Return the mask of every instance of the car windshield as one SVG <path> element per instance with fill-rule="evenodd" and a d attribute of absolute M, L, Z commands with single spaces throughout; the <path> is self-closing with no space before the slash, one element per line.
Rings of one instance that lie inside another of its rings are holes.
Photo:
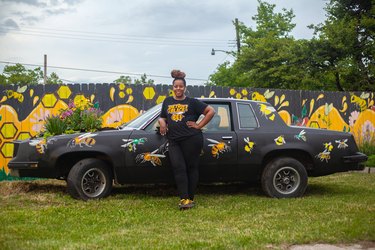
<path fill-rule="evenodd" d="M 156 113 L 160 111 L 161 107 L 161 104 L 159 104 L 146 111 L 146 112 L 132 120 L 127 123 L 126 123 L 121 126 L 121 129 L 125 129 L 134 128 L 138 129 L 139 128 L 153 117 Z"/>

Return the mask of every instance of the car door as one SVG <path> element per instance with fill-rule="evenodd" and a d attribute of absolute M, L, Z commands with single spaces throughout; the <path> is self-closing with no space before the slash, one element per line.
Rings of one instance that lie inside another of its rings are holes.
<path fill-rule="evenodd" d="M 167 149 L 167 140 L 165 136 L 161 136 L 157 129 L 158 123 L 158 115 L 151 123 L 141 130 L 134 130 L 127 141 L 124 141 L 123 147 L 125 148 L 125 157 L 126 167 L 128 170 L 129 182 L 136 183 L 144 183 L 173 182 L 173 176 L 169 161 Z"/>
<path fill-rule="evenodd" d="M 261 131 L 258 120 L 253 109 L 250 103 L 246 102 L 237 102 L 234 116 L 236 120 L 236 130 L 238 138 L 238 180 L 248 181 L 251 180 L 255 180 L 259 177 L 261 173 L 262 155 L 262 145 L 266 144 L 265 140 L 267 136 L 263 133 Z"/>
<path fill-rule="evenodd" d="M 231 117 L 231 107 L 229 102 L 227 103 L 208 103 L 214 108 L 216 113 L 212 119 L 203 129 L 204 145 L 200 163 L 200 179 L 202 182 L 219 181 L 227 181 L 235 179 L 237 174 L 237 137 L 233 127 L 233 123 Z"/>

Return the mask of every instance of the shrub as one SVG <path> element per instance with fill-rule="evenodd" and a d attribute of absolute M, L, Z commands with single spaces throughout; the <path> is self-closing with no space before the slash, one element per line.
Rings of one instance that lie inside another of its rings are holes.
<path fill-rule="evenodd" d="M 48 134 L 52 135 L 56 135 L 63 134 L 67 128 L 68 127 L 66 122 L 63 118 L 62 120 L 59 115 L 55 116 L 48 116 L 47 118 L 44 126 L 47 133 Z"/>
<path fill-rule="evenodd" d="M 71 100 L 69 103 L 68 108 L 60 110 L 60 115 L 56 116 L 47 117 L 45 127 L 47 135 L 69 134 L 79 132 L 91 132 L 96 131 L 100 129 L 102 125 L 102 120 L 101 115 L 102 113 L 98 107 L 98 104 L 93 105 L 90 101 L 80 102 L 76 104 Z"/>

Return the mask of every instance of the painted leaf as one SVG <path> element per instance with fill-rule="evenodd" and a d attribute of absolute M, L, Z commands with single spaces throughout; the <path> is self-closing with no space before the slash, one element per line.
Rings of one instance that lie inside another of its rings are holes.
<path fill-rule="evenodd" d="M 275 102 L 274 105 L 277 106 L 279 102 L 279 98 L 276 94 L 275 98 Z"/>
<path fill-rule="evenodd" d="M 313 98 L 310 102 L 310 106 L 309 117 L 310 117 L 314 108 L 315 101 Z"/>

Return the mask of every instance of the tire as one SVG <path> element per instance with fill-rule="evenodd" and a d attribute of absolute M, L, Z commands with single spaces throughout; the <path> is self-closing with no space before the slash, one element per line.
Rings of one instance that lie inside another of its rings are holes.
<path fill-rule="evenodd" d="M 303 164 L 297 160 L 293 158 L 287 157 L 282 157 L 274 160 L 268 163 L 263 172 L 261 180 L 263 191 L 269 196 L 275 198 L 293 198 L 300 197 L 304 194 L 307 187 L 308 179 L 306 170 Z"/>
<path fill-rule="evenodd" d="M 113 180 L 112 178 L 112 174 L 108 165 L 103 161 L 96 159 L 92 158 L 88 158 L 80 161 L 75 164 L 70 171 L 68 176 L 67 181 L 68 192 L 73 198 L 85 200 L 103 198 L 107 196 L 111 193 Z"/>

